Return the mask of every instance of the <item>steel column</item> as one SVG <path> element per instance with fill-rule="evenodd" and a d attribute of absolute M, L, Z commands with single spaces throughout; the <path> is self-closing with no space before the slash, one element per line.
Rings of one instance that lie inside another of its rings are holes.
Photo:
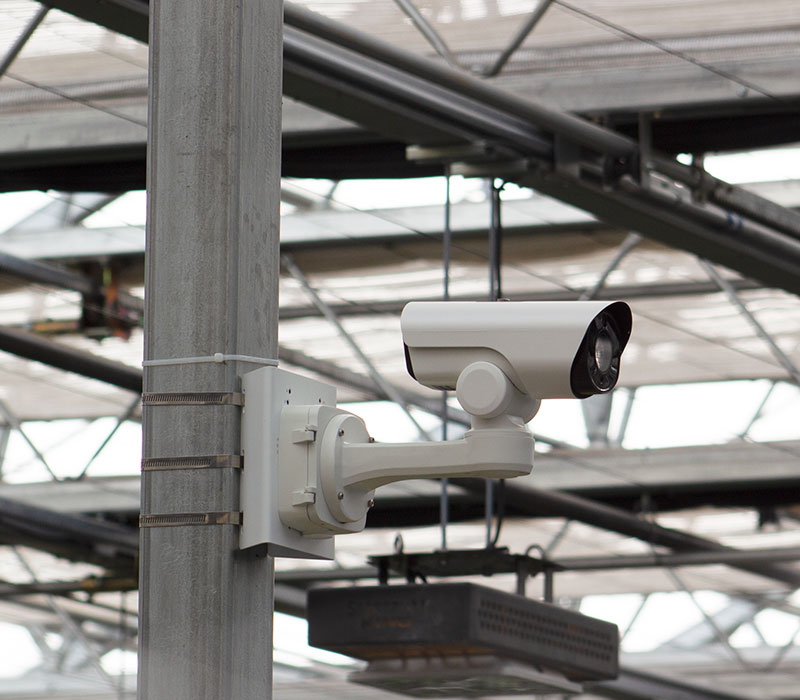
<path fill-rule="evenodd" d="M 282 1 L 174 0 L 152 4 L 151 13 L 145 345 L 145 361 L 223 354 L 275 359 L 277 352 L 278 242 L 280 187 L 281 71 Z M 140 583 L 139 700 L 220 700 L 260 700 L 271 697 L 272 664 L 273 562 L 259 547 L 240 552 L 238 528 L 233 524 L 142 527 Z M 241 411 L 235 406 L 144 407 L 144 458 L 240 453 Z M 239 514 L 239 470 L 230 467 L 217 469 L 146 471 L 142 480 L 142 515 L 220 512 Z M 261 365 L 233 359 L 223 363 L 145 365 L 145 387 L 148 392 L 239 391 L 241 375 Z"/>

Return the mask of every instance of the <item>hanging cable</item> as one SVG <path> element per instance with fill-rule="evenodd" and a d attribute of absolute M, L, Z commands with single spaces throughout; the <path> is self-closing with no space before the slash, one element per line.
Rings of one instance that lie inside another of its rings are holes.
<path fill-rule="evenodd" d="M 450 297 L 449 291 L 450 281 L 451 247 L 452 240 L 451 221 L 451 176 L 449 164 L 445 168 L 445 196 L 442 256 L 443 262 L 443 300 L 448 301 Z M 447 550 L 447 528 L 449 521 L 449 505 L 448 480 L 445 476 L 441 481 L 440 506 L 441 550 Z M 445 442 L 448 438 L 448 392 L 443 390 L 441 398 L 441 417 L 442 421 L 441 438 Z"/>
<path fill-rule="evenodd" d="M 753 83 L 727 71 L 707 63 L 676 49 L 671 48 L 662 42 L 642 35 L 603 18 L 597 15 L 562 0 L 552 0 L 555 4 L 574 14 L 582 17 L 597 25 L 601 26 L 630 39 L 638 41 L 723 78 L 777 102 L 785 103 L 785 100 L 773 94 Z"/>
<path fill-rule="evenodd" d="M 490 202 L 489 251 L 489 301 L 496 301 L 502 297 L 502 282 L 501 278 L 502 250 L 501 193 L 505 183 L 496 186 L 494 179 L 488 179 L 487 184 Z M 502 515 L 500 511 L 504 484 L 502 479 L 495 495 L 495 484 L 493 479 L 486 479 L 485 488 L 486 548 L 494 548 L 499 539 L 502 522 Z M 494 517 L 495 499 L 497 497 L 497 520 L 496 527 L 493 534 L 492 522 Z"/>

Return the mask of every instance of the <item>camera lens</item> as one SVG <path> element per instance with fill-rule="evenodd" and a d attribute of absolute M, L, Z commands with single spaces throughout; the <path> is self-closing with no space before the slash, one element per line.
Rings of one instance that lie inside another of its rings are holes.
<path fill-rule="evenodd" d="M 616 384 L 619 376 L 620 358 L 630 334 L 631 322 L 630 309 L 624 304 L 619 302 L 609 306 L 595 317 L 589 325 L 572 365 L 570 379 L 572 392 L 576 397 L 581 398 L 610 391 Z"/>
<path fill-rule="evenodd" d="M 596 339 L 595 338 L 594 358 L 597 369 L 601 372 L 607 372 L 611 367 L 614 357 L 614 344 L 611 338 L 605 330 L 601 330 Z"/>

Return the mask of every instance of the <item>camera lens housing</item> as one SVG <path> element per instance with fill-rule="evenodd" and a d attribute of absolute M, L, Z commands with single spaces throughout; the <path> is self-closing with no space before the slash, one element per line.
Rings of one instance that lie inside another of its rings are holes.
<path fill-rule="evenodd" d="M 626 304 L 617 303 L 609 306 L 594 317 L 588 327 L 573 361 L 570 374 L 570 385 L 575 397 L 582 398 L 597 394 L 606 393 L 615 387 L 619 377 L 620 359 L 629 338 L 631 329 L 631 313 Z"/>

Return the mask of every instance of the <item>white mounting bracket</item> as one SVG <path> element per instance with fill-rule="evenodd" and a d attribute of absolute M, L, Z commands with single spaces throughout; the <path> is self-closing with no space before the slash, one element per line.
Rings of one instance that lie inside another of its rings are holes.
<path fill-rule="evenodd" d="M 459 391 L 474 413 L 472 427 L 461 439 L 439 442 L 374 444 L 362 419 L 335 406 L 335 388 L 270 366 L 243 375 L 245 402 L 242 426 L 244 461 L 241 484 L 242 527 L 240 537 L 241 548 L 266 544 L 269 555 L 310 558 L 333 558 L 333 535 L 360 532 L 365 527 L 368 510 L 372 507 L 376 487 L 407 479 L 451 477 L 509 478 L 529 474 L 533 466 L 534 440 L 524 425 L 539 405 L 537 400 L 495 391 L 498 378 L 476 366 L 472 380 L 481 391 Z M 487 403 L 485 393 L 499 400 Z M 503 412 L 511 408 L 519 417 Z"/>
<path fill-rule="evenodd" d="M 268 555 L 286 557 L 332 559 L 334 552 L 333 537 L 315 538 L 306 536 L 284 524 L 279 516 L 279 477 L 278 472 L 281 417 L 284 410 L 294 411 L 296 406 L 329 408 L 336 406 L 336 387 L 273 367 L 265 367 L 245 374 L 242 378 L 245 405 L 242 418 L 242 445 L 244 461 L 240 490 L 240 506 L 243 513 L 243 520 L 240 532 L 240 548 L 266 544 Z"/>

